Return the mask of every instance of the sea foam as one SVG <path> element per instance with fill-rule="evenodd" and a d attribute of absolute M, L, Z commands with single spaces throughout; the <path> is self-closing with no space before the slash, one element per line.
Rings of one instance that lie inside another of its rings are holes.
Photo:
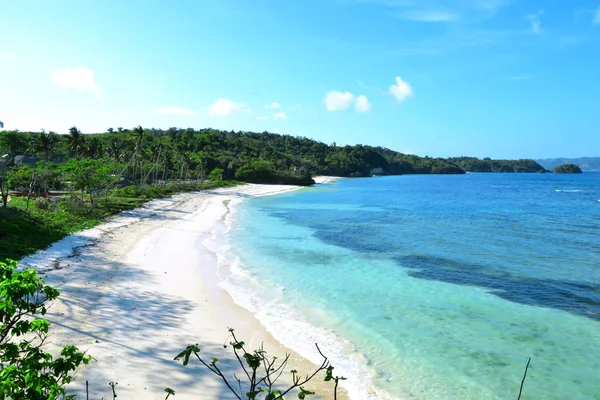
<path fill-rule="evenodd" d="M 387 400 L 398 399 L 375 387 L 373 383 L 374 371 L 367 366 L 365 358 L 351 344 L 328 329 L 315 326 L 308 322 L 302 313 L 283 301 L 283 293 L 286 288 L 258 281 L 250 271 L 244 268 L 228 237 L 238 213 L 238 207 L 242 200 L 236 199 L 229 204 L 231 212 L 226 216 L 224 225 L 214 231 L 203 242 L 204 246 L 217 256 L 219 285 L 227 291 L 235 302 L 252 313 L 273 337 L 282 344 L 315 364 L 320 365 L 322 359 L 315 347 L 315 342 L 335 367 L 336 376 L 345 376 L 348 380 L 340 381 L 340 385 L 346 389 L 352 400 Z"/>

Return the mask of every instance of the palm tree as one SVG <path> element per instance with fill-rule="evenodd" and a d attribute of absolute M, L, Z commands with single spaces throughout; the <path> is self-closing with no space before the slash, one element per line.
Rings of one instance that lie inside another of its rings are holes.
<path fill-rule="evenodd" d="M 84 145 L 85 139 L 83 135 L 80 130 L 79 131 L 75 125 L 69 129 L 69 136 L 67 136 L 67 140 L 69 148 L 74 155 L 78 158 Z"/>
<path fill-rule="evenodd" d="M 119 144 L 117 140 L 113 139 L 110 143 L 109 146 L 106 151 L 107 155 L 112 159 L 117 162 L 120 162 L 123 156 L 123 150 Z"/>
<path fill-rule="evenodd" d="M 133 134 L 136 139 L 136 143 L 135 147 L 136 151 L 139 150 L 141 144 L 144 137 L 145 131 L 141 126 L 136 126 L 132 131 Z"/>
<path fill-rule="evenodd" d="M 86 156 L 92 158 L 98 158 L 102 157 L 103 153 L 103 149 L 102 144 L 98 138 L 94 136 L 86 143 L 85 150 Z"/>
<path fill-rule="evenodd" d="M 54 154 L 54 149 L 53 147 L 57 140 L 57 135 L 53 132 L 46 133 L 42 130 L 35 140 L 33 144 L 33 149 L 35 153 L 44 155 L 44 160 L 48 161 L 50 154 Z"/>

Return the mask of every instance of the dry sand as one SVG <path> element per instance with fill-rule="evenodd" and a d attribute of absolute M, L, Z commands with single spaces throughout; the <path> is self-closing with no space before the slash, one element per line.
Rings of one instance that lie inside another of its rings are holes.
<path fill-rule="evenodd" d="M 223 343 L 229 342 L 227 327 L 234 327 L 237 334 L 254 349 L 264 342 L 268 353 L 280 356 L 291 352 L 273 339 L 252 314 L 235 304 L 229 295 L 217 284 L 217 255 L 204 248 L 203 240 L 222 223 L 230 202 L 240 198 L 274 194 L 296 189 L 292 186 L 246 184 L 238 187 L 177 195 L 172 198 L 153 201 L 141 208 L 120 214 L 101 226 L 69 236 L 44 251 L 23 259 L 20 263 L 38 269 L 49 284 L 59 289 L 62 293 L 47 315 L 52 324 L 50 343 L 56 349 L 67 344 L 74 344 L 95 358 L 90 365 L 80 370 L 69 390 L 85 400 L 85 382 L 89 381 L 89 399 L 112 399 L 112 390 L 107 382 L 118 382 L 116 389 L 119 399 L 165 399 L 164 387 L 175 389 L 177 399 L 227 399 L 234 398 L 218 378 L 196 363 L 184 367 L 172 360 L 187 344 L 198 343 L 207 359 L 220 358 L 222 369 L 229 373 L 236 371 L 229 348 L 223 349 Z M 315 366 L 292 352 L 293 366 L 302 372 Z M 318 178 L 317 183 L 328 182 L 329 178 Z M 322 383 L 311 387 L 324 391 Z"/>

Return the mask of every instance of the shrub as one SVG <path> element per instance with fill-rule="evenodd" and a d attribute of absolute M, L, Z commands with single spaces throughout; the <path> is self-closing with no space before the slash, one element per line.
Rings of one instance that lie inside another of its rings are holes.
<path fill-rule="evenodd" d="M 52 400 L 66 396 L 64 386 L 72 380 L 72 375 L 80 365 L 88 364 L 91 358 L 78 350 L 76 346 L 67 346 L 62 349 L 58 358 L 42 349 L 47 336 L 50 324 L 47 320 L 37 317 L 46 315 L 45 302 L 55 300 L 59 295 L 59 291 L 45 284 L 43 279 L 38 277 L 37 272 L 32 269 L 17 272 L 17 262 L 10 260 L 6 263 L 0 262 L 0 399 L 9 398 L 15 400 Z"/>
<path fill-rule="evenodd" d="M 41 197 L 39 198 L 37 198 L 34 202 L 37 208 L 43 210 L 47 210 L 50 206 L 51 204 L 49 200 L 45 198 Z"/>

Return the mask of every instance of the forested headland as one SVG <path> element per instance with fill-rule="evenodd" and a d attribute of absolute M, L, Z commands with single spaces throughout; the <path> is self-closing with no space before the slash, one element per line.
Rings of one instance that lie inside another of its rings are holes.
<path fill-rule="evenodd" d="M 26 155 L 35 157 L 39 160 L 62 164 L 72 159 L 104 160 L 115 165 L 127 166 L 122 172 L 121 177 L 129 182 L 146 183 L 161 180 L 185 180 L 206 178 L 216 168 L 225 180 L 234 179 L 247 182 L 298 184 L 311 184 L 311 176 L 324 175 L 351 177 L 392 174 L 459 174 L 467 172 L 545 172 L 544 168 L 532 160 L 497 160 L 462 157 L 444 159 L 403 154 L 386 148 L 364 145 L 344 146 L 330 145 L 307 138 L 268 133 L 239 132 L 210 129 L 187 129 L 171 128 L 167 130 L 135 128 L 131 130 L 122 128 L 110 129 L 105 133 L 85 134 L 73 126 L 68 135 L 40 132 L 5 131 L 0 133 L 0 153 L 7 154 L 8 163 L 32 164 L 36 159 L 25 157 L 15 160 L 17 156 Z"/>

